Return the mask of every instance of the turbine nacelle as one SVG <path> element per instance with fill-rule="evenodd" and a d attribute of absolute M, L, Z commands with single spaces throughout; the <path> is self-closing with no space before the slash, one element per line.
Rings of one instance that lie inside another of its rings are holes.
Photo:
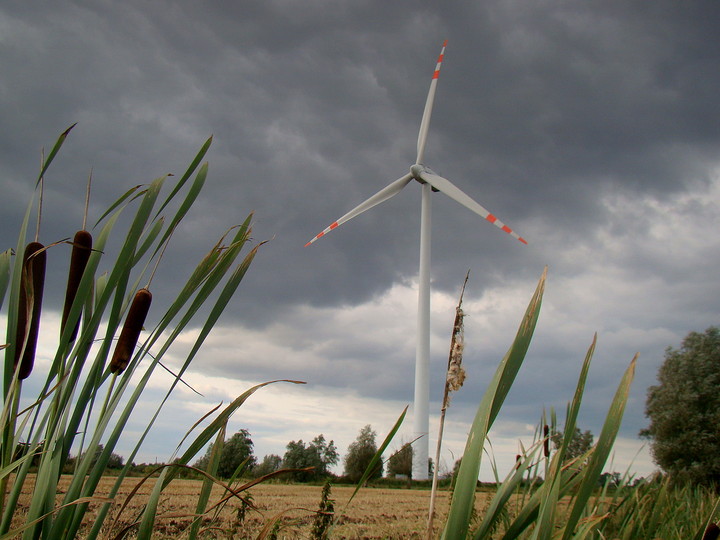
<path fill-rule="evenodd" d="M 412 178 L 422 184 L 429 183 L 422 178 L 423 173 L 428 173 L 437 176 L 430 168 L 425 166 L 421 164 L 416 164 L 410 167 L 410 174 Z M 431 188 L 433 192 L 439 192 L 440 190 L 431 184 Z"/>
<path fill-rule="evenodd" d="M 423 184 L 427 182 L 422 178 L 423 173 L 429 173 L 435 175 L 437 174 L 429 168 L 422 164 L 416 163 L 410 167 L 410 173 L 413 179 Z"/>

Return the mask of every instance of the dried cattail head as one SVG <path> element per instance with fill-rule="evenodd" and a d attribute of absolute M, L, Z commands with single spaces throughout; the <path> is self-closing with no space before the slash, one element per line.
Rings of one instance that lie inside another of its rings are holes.
<path fill-rule="evenodd" d="M 548 459 L 550 455 L 549 438 L 549 427 L 546 423 L 543 430 L 544 432 L 544 439 L 543 443 L 544 455 Z"/>
<path fill-rule="evenodd" d="M 516 461 L 515 465 L 516 469 L 519 469 L 521 465 L 521 462 L 522 458 L 521 454 L 516 454 Z"/>
<path fill-rule="evenodd" d="M 38 336 L 43 295 L 46 264 L 46 251 L 44 245 L 38 242 L 30 242 L 24 252 L 20 289 L 15 346 L 14 368 L 20 362 L 19 379 L 26 379 L 31 373 L 33 369 Z"/>
<path fill-rule="evenodd" d="M 139 289 L 136 294 L 131 305 L 113 355 L 110 364 L 110 371 L 114 374 L 120 374 L 127 366 L 135 348 L 152 300 L 152 295 L 148 289 Z"/>
<path fill-rule="evenodd" d="M 450 367 L 447 374 L 447 379 L 448 387 L 450 391 L 455 391 L 459 390 L 462 386 L 466 377 L 465 369 L 458 363 L 453 363 Z"/>
<path fill-rule="evenodd" d="M 73 240 L 70 264 L 64 307 L 61 322 L 61 335 L 66 325 L 72 305 L 77 294 L 80 282 L 92 251 L 93 240 L 92 236 L 88 231 L 80 230 L 75 235 Z M 80 319 L 78 318 L 70 337 L 70 341 L 74 341 L 77 335 Z"/>
<path fill-rule="evenodd" d="M 464 382 L 466 374 L 462 366 L 462 359 L 464 348 L 464 312 L 459 305 L 456 309 L 456 314 L 451 343 L 447 375 L 446 379 L 449 391 L 456 391 L 461 388 Z"/>

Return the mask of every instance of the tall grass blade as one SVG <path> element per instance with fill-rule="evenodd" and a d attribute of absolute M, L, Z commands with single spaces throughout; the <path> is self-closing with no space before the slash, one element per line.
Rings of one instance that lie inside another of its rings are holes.
<path fill-rule="evenodd" d="M 63 132 L 58 138 L 50 153 L 48 155 L 43 161 L 40 173 L 36 182 L 36 189 L 39 184 L 42 178 L 64 143 L 69 133 L 78 123 L 74 123 Z"/>
<path fill-rule="evenodd" d="M 177 194 L 182 188 L 201 162 L 206 154 L 213 140 L 212 134 L 205 142 L 200 149 L 186 171 L 176 185 L 176 186 L 168 196 L 165 202 L 160 207 L 155 217 L 159 216 L 161 212 L 165 209 L 168 204 Z"/>
<path fill-rule="evenodd" d="M 223 450 L 226 431 L 226 424 L 223 424 L 219 430 L 212 448 L 207 467 L 207 471 L 212 477 L 217 476 L 218 469 Z M 204 515 L 210 496 L 213 485 L 213 483 L 209 478 L 204 478 L 202 487 L 198 497 L 195 514 L 199 516 Z M 188 534 L 188 540 L 196 540 L 203 519 L 199 517 L 193 521 Z"/>
<path fill-rule="evenodd" d="M 507 478 L 500 484 L 488 508 L 484 513 L 482 521 L 480 525 L 473 535 L 474 539 L 490 538 L 498 522 L 506 513 L 506 508 L 511 498 L 523 481 L 523 477 L 530 468 L 542 445 L 539 441 L 532 447 L 524 457 L 509 474 Z"/>
<path fill-rule="evenodd" d="M 523 505 L 515 518 L 502 536 L 502 540 L 512 540 L 520 537 L 522 533 L 533 525 L 539 514 L 539 510 L 543 500 L 544 491 L 538 489 L 532 494 L 527 502 Z M 559 496 L 562 497 L 577 487 L 582 479 L 582 476 L 576 474 L 576 471 L 563 468 L 561 474 L 561 490 Z"/>
<path fill-rule="evenodd" d="M 162 239 L 159 243 L 158 248 L 166 241 L 175 229 L 177 225 L 185 216 L 195 202 L 205 182 L 208 171 L 208 164 L 204 163 L 200 169 L 185 198 L 170 222 L 166 232 Z M 184 184 L 184 179 L 174 188 L 177 190 Z M 163 206 L 158 213 L 165 207 Z"/>
<path fill-rule="evenodd" d="M 116 209 L 120 207 L 132 196 L 136 194 L 139 189 L 143 187 L 142 185 L 136 185 L 128 190 L 112 204 L 105 211 L 96 222 L 95 225 L 96 226 L 100 223 L 109 215 L 113 213 Z"/>
<path fill-rule="evenodd" d="M 499 366 L 479 406 L 468 437 L 458 474 L 448 517 L 443 534 L 445 539 L 463 538 L 467 536 L 473 508 L 478 477 L 484 444 L 488 433 L 522 364 L 536 325 L 542 300 L 547 272 L 545 268 L 534 294 L 528 306 L 514 341 Z"/>
<path fill-rule="evenodd" d="M 10 278 L 10 263 L 12 251 L 8 249 L 0 254 L 0 310 L 3 304 Z"/>
<path fill-rule="evenodd" d="M 566 453 L 573 436 L 592 357 L 596 346 L 597 337 L 596 333 L 586 355 L 581 370 L 573 400 L 568 406 L 562 445 L 554 455 L 549 466 L 546 470 L 545 480 L 540 488 L 542 493 L 540 509 L 533 534 L 533 539 L 542 540 L 549 540 L 555 532 L 558 505 L 562 488 L 562 467 L 565 462 Z M 549 441 L 545 440 L 545 444 L 549 445 Z"/>
<path fill-rule="evenodd" d="M 161 360 L 168 348 L 187 324 L 226 273 L 225 266 L 233 261 L 245 240 L 241 240 L 233 247 L 223 251 L 221 264 L 217 264 L 210 272 L 210 277 L 206 279 L 200 292 L 153 359 L 145 374 L 136 387 L 130 400 L 116 423 L 108 441 L 114 445 L 120 436 L 135 403 L 144 389 L 155 367 Z M 193 359 L 246 272 L 259 246 L 256 246 L 245 258 L 230 278 L 207 319 L 195 343 L 171 386 L 149 422 L 128 459 L 128 463 L 132 460 L 149 432 L 154 422 L 174 388 Z M 172 318 L 179 310 L 183 302 L 188 300 L 189 296 L 180 295 L 177 300 L 163 317 L 151 336 L 136 355 L 122 380 L 121 387 L 125 388 L 130 380 L 130 375 L 137 364 L 158 337 L 162 334 Z M 119 488 L 128 466 L 127 464 L 117 479 L 112 494 Z M 92 486 L 98 483 L 101 476 L 95 475 L 85 484 Z M 106 445 L 105 457 L 109 458 L 111 445 Z M 110 404 L 113 411 L 119 401 L 115 400 Z M 244 239 L 249 230 L 245 229 L 240 233 Z M 109 508 L 103 508 L 99 512 L 104 515 Z M 79 526 L 79 522 L 76 518 L 74 526 Z"/>
<path fill-rule="evenodd" d="M 601 432 L 595 447 L 584 470 L 583 478 L 567 521 L 562 539 L 566 540 L 572 537 L 587 504 L 596 486 L 603 467 L 610 453 L 620 426 L 635 370 L 638 355 L 634 356 L 622 378 L 610 408 Z"/>

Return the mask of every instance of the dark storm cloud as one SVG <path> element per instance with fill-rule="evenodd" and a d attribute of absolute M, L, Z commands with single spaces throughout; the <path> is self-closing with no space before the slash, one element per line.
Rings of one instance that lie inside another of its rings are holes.
<path fill-rule="evenodd" d="M 440 83 L 428 150 L 428 162 L 536 243 L 543 240 L 520 228 L 527 217 L 552 215 L 559 227 L 586 233 L 601 218 L 596 197 L 605 189 L 643 190 L 664 197 L 683 189 L 686 181 L 705 177 L 719 137 L 715 97 L 718 48 L 708 21 L 713 15 L 694 5 L 687 7 L 660 2 L 643 8 L 605 3 L 567 4 L 533 7 L 520 3 L 487 3 L 466 11 L 422 9 L 366 3 L 350 5 L 257 3 L 242 6 L 181 3 L 172 6 L 100 3 L 35 10 L 20 2 L 6 7 L 5 24 L 11 31 L 2 44 L 6 62 L 4 124 L 20 128 L 4 134 L 9 180 L 23 183 L 36 167 L 38 147 L 75 120 L 80 122 L 64 153 L 64 165 L 72 170 L 78 194 L 90 163 L 98 169 L 97 205 L 126 186 L 183 166 L 208 134 L 215 133 L 208 204 L 203 209 L 209 228 L 257 210 L 258 232 L 264 239 L 276 234 L 275 249 L 265 250 L 269 266 L 305 267 L 310 256 L 318 269 L 258 287 L 292 303 L 310 294 L 313 302 L 355 301 L 416 270 L 415 250 L 417 222 L 417 194 L 403 193 L 393 205 L 357 220 L 338 242 L 308 253 L 296 247 L 354 205 L 405 172 L 413 160 L 415 139 L 434 56 L 443 37 L 451 39 Z M 494 263 L 525 257 L 473 218 L 446 201 L 436 203 L 437 222 L 455 214 L 458 218 L 435 232 L 437 260 L 449 261 L 466 229 L 478 229 L 474 251 L 487 251 Z M 439 285 L 450 286 L 443 271 Z M 327 286 L 331 274 L 337 287 Z"/>

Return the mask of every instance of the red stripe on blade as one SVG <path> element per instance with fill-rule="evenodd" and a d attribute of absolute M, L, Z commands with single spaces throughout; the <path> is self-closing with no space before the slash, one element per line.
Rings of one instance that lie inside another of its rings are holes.
<path fill-rule="evenodd" d="M 438 79 L 439 77 L 439 70 L 436 70 L 433 75 L 432 79 Z"/>
<path fill-rule="evenodd" d="M 335 222 L 330 225 L 330 229 L 334 229 L 334 228 L 338 227 L 338 224 L 339 223 Z"/>
<path fill-rule="evenodd" d="M 491 223 L 495 223 L 495 222 L 497 219 L 494 215 L 490 214 L 487 214 L 489 215 L 485 218 Z"/>

